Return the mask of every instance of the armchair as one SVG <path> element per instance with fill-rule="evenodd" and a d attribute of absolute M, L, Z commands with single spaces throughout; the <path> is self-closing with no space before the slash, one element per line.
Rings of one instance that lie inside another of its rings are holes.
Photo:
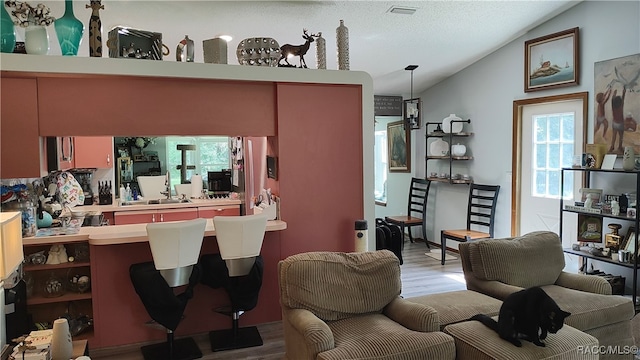
<path fill-rule="evenodd" d="M 453 338 L 439 331 L 438 313 L 429 306 L 410 302 L 400 297 L 401 285 L 399 259 L 389 250 L 359 253 L 313 252 L 293 255 L 278 263 L 281 308 L 282 310 L 287 359 L 320 359 L 324 360 L 361 358 L 372 359 L 455 359 L 455 351 Z"/>
<path fill-rule="evenodd" d="M 540 231 L 513 238 L 480 240 L 475 242 L 466 242 L 458 245 L 467 288 L 501 300 L 513 292 L 533 286 L 540 286 L 557 302 L 560 308 L 571 313 L 565 323 L 597 338 L 601 346 L 623 346 L 634 344 L 631 335 L 630 320 L 634 315 L 634 308 L 630 299 L 620 296 L 611 295 L 611 287 L 605 279 L 592 275 L 574 274 L 563 271 L 565 264 L 561 241 L 556 233 L 544 231 Z"/>

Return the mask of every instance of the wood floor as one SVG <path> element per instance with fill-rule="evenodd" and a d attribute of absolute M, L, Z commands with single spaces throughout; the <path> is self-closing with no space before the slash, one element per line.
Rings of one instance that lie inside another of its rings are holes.
<path fill-rule="evenodd" d="M 450 254 L 455 256 L 456 260 L 448 260 L 443 267 L 439 260 L 426 256 L 427 249 L 424 242 L 411 243 L 407 241 L 403 253 L 404 263 L 401 267 L 402 288 L 402 296 L 406 298 L 429 294 L 453 291 L 466 289 L 460 263 L 457 254 Z M 265 344 L 260 347 L 212 353 L 207 334 L 198 335 L 193 337 L 202 351 L 204 360 L 215 359 L 237 360 L 244 359 L 250 359 L 255 360 L 259 359 L 272 360 L 284 358 L 284 348 L 283 331 L 281 322 L 274 322 L 257 326 Z M 108 349 L 90 350 L 91 360 L 113 359 L 122 360 L 143 360 L 138 345 L 133 346 L 127 346 Z M 434 252 L 440 255 L 440 250 L 432 246 Z"/>

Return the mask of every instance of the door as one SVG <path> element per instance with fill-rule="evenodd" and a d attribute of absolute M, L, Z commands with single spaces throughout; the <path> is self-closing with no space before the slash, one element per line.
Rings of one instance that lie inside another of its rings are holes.
<path fill-rule="evenodd" d="M 579 189 L 581 179 L 572 172 L 565 172 L 565 193 L 560 195 L 561 185 L 561 169 L 572 165 L 574 154 L 582 154 L 584 147 L 586 124 L 586 98 L 579 97 L 568 99 L 551 99 L 537 103 L 522 104 L 519 127 L 520 137 L 514 155 L 518 160 L 517 185 L 516 191 L 518 200 L 516 235 L 520 235 L 535 231 L 547 230 L 558 233 L 559 225 L 560 204 L 559 200 L 561 196 L 570 201 L 574 198 L 574 192 Z M 573 221 L 570 217 L 565 217 L 565 236 L 568 245 L 575 236 L 575 224 L 566 223 Z"/>

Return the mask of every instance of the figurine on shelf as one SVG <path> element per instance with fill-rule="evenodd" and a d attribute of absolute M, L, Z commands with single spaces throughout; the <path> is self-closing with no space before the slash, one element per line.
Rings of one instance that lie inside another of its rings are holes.
<path fill-rule="evenodd" d="M 586 194 L 586 199 L 584 202 L 584 208 L 587 209 L 592 207 L 593 203 L 593 199 L 592 194 L 588 193 L 590 194 Z"/>
<path fill-rule="evenodd" d="M 101 20 L 99 16 L 99 10 L 104 9 L 104 5 L 101 4 L 101 0 L 90 0 L 90 4 L 86 5 L 85 4 L 85 8 L 92 8 L 92 13 L 89 22 L 89 43 L 90 57 L 102 57 L 102 25 Z"/>
<path fill-rule="evenodd" d="M 304 56 L 307 52 L 311 43 L 315 41 L 314 37 L 317 38 L 318 36 L 317 34 L 313 34 L 309 35 L 307 29 L 303 29 L 303 38 L 307 41 L 302 45 L 296 45 L 286 44 L 280 47 L 281 56 L 278 62 L 278 67 L 295 67 L 295 65 L 289 64 L 288 57 L 298 56 L 300 61 L 300 68 L 307 68 Z M 279 64 L 283 59 L 286 64 Z"/>
<path fill-rule="evenodd" d="M 50 247 L 46 264 L 52 265 L 66 263 L 68 262 L 68 259 L 66 249 L 63 244 L 55 244 Z"/>

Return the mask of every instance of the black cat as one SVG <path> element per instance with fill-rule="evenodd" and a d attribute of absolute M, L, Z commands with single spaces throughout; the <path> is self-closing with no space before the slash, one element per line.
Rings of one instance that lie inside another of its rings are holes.
<path fill-rule="evenodd" d="M 505 299 L 500 309 L 497 322 L 487 315 L 481 314 L 473 316 L 469 320 L 477 320 L 498 333 L 501 338 L 510 342 L 516 346 L 521 347 L 520 338 L 533 342 L 537 346 L 545 347 L 545 343 L 540 341 L 545 339 L 548 333 L 555 333 L 562 328 L 565 318 L 571 314 L 560 309 L 556 302 L 539 287 L 532 287 L 511 294 Z"/>

